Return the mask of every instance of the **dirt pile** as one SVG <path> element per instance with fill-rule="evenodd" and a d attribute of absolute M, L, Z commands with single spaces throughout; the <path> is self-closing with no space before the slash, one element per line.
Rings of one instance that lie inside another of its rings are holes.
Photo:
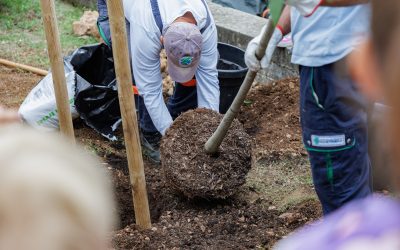
<path fill-rule="evenodd" d="M 298 114 L 298 79 L 275 83 L 273 87 L 261 86 L 254 88 L 248 97 L 240 118 L 254 142 L 252 151 L 262 153 L 267 160 L 256 161 L 251 169 L 254 173 L 253 178 L 251 172 L 247 175 L 246 184 L 240 188 L 238 194 L 224 201 L 213 200 L 211 201 L 194 199 L 189 200 L 169 190 L 161 167 L 145 161 L 145 170 L 153 228 L 147 231 L 135 228 L 132 195 L 129 179 L 126 155 L 123 141 L 109 142 L 87 126 L 80 120 L 76 120 L 74 124 L 77 141 L 85 146 L 87 150 L 102 157 L 113 178 L 121 225 L 111 236 L 114 249 L 257 249 L 270 249 L 277 241 L 299 227 L 321 217 L 321 207 L 316 199 L 302 199 L 298 202 L 290 202 L 282 208 L 272 197 L 289 200 L 298 193 L 297 187 L 313 192 L 307 159 L 302 154 L 301 136 L 296 134 L 300 129 Z M 42 77 L 20 71 L 8 69 L 0 66 L 0 97 L 2 105 L 17 108 L 31 89 Z M 296 157 L 289 161 L 285 159 L 295 153 Z M 265 185 L 268 189 L 258 188 Z M 294 184 L 297 190 L 291 190 Z M 290 140 L 286 134 L 291 134 Z"/>
<path fill-rule="evenodd" d="M 18 109 L 20 105 L 26 96 L 30 91 L 42 77 L 31 73 L 26 72 L 21 70 L 8 68 L 0 65 L 0 105 L 4 106 L 8 108 Z"/>
<path fill-rule="evenodd" d="M 271 159 L 283 156 L 289 156 L 293 157 L 302 155 L 306 155 L 302 142 L 299 112 L 299 78 L 293 78 L 275 82 L 270 85 L 260 85 L 253 88 L 247 97 L 245 103 L 242 107 L 238 118 L 244 125 L 246 131 L 250 136 L 255 137 L 254 153 L 257 159 L 263 157 L 267 157 Z"/>
<path fill-rule="evenodd" d="M 319 215 L 319 211 L 315 211 L 313 207 L 317 203 L 304 203 L 299 205 L 299 207 L 283 214 L 272 207 L 263 208 L 262 204 L 241 203 L 236 200 L 233 200 L 224 204 L 198 203 L 187 203 L 188 207 L 184 210 L 174 209 L 164 212 L 159 221 L 149 230 L 138 230 L 135 225 L 128 226 L 116 232 L 112 238 L 114 249 L 271 249 L 275 242 L 309 220 Z"/>
<path fill-rule="evenodd" d="M 214 111 L 203 109 L 197 109 L 185 113 L 176 119 L 163 138 L 160 149 L 162 158 L 162 164 L 165 174 L 166 180 L 174 190 L 181 192 L 188 197 L 221 198 L 225 198 L 231 196 L 245 182 L 245 178 L 251 166 L 251 139 L 244 131 L 242 124 L 235 120 L 226 137 L 221 145 L 217 155 L 208 155 L 204 149 L 204 145 L 208 139 L 217 128 L 223 116 Z"/>

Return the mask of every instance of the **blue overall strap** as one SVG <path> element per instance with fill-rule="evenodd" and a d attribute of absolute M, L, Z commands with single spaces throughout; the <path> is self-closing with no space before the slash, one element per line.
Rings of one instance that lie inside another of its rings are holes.
<path fill-rule="evenodd" d="M 211 22 L 211 18 L 208 7 L 205 1 L 206 0 L 201 0 L 203 3 L 205 7 L 207 13 L 207 17 L 206 24 L 200 31 L 202 33 L 208 28 Z"/>
<path fill-rule="evenodd" d="M 153 14 L 156 24 L 158 27 L 161 34 L 163 31 L 163 25 L 159 8 L 158 0 L 150 0 Z M 209 12 L 208 7 L 205 1 L 206 0 L 201 0 L 204 5 L 205 8 L 207 13 L 207 17 L 206 24 L 200 31 L 202 33 L 208 28 L 211 22 L 211 17 Z"/>
<path fill-rule="evenodd" d="M 158 0 L 150 0 L 153 14 L 156 24 L 158 27 L 160 31 L 161 34 L 163 30 L 163 25 L 159 8 Z"/>

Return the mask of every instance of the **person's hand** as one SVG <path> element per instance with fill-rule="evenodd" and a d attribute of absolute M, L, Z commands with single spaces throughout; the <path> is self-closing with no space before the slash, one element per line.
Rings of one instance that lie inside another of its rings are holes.
<path fill-rule="evenodd" d="M 277 47 L 278 43 L 282 40 L 283 36 L 281 29 L 278 26 L 275 30 L 270 40 L 266 50 L 265 52 L 265 56 L 261 59 L 261 61 L 257 59 L 256 55 L 256 51 L 263 33 L 265 32 L 266 26 L 264 26 L 260 34 L 256 37 L 250 41 L 246 50 L 245 57 L 245 62 L 248 68 L 252 71 L 256 72 L 262 68 L 267 68 L 270 63 L 271 60 L 276 47 Z"/>
<path fill-rule="evenodd" d="M 302 15 L 306 17 L 311 16 L 317 9 L 321 4 L 323 0 L 286 0 L 286 4 L 292 6 L 297 9 L 300 13 Z"/>
<path fill-rule="evenodd" d="M 0 106 L 0 124 L 6 123 L 19 122 L 20 120 L 20 119 L 17 112 L 6 109 Z"/>

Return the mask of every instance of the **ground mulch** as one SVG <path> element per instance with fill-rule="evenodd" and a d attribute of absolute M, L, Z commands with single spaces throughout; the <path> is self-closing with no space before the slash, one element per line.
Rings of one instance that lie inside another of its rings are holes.
<path fill-rule="evenodd" d="M 266 199 L 248 199 L 239 193 L 249 193 L 248 189 L 242 188 L 238 194 L 224 200 L 189 199 L 171 190 L 167 184 L 161 166 L 152 164 L 145 159 L 145 170 L 152 222 L 152 228 L 148 230 L 137 229 L 134 223 L 133 205 L 125 150 L 123 141 L 110 142 L 103 138 L 77 119 L 74 124 L 77 141 L 85 146 L 85 148 L 102 157 L 105 166 L 109 171 L 113 181 L 118 207 L 117 211 L 120 218 L 120 225 L 112 235 L 112 243 L 113 249 L 252 249 L 256 248 L 269 249 L 280 239 L 299 227 L 321 217 L 321 208 L 317 201 L 309 200 L 288 207 L 283 210 L 276 208 L 274 204 Z M 298 80 L 292 79 L 279 82 L 272 86 L 257 86 L 250 93 L 239 117 L 246 131 L 251 137 L 254 143 L 253 152 L 266 155 L 289 156 L 293 154 L 300 155 L 304 153 L 301 143 L 298 109 Z M 42 77 L 20 71 L 8 69 L 0 66 L 0 99 L 2 104 L 8 107 L 17 108 L 31 89 Z"/>

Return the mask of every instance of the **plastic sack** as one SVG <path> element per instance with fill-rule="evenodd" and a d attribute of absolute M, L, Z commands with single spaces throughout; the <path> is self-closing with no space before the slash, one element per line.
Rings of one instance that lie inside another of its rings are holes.
<path fill-rule="evenodd" d="M 110 140 L 118 140 L 114 133 L 122 121 L 120 111 L 114 65 L 111 48 L 104 44 L 97 44 L 79 48 L 68 57 L 68 59 L 76 72 L 76 80 L 75 103 L 76 109 L 83 120 L 87 125 L 94 129 L 102 135 Z"/>
<path fill-rule="evenodd" d="M 20 106 L 18 113 L 24 122 L 33 127 L 41 130 L 50 131 L 59 129 L 59 122 L 58 118 L 55 94 L 54 90 L 52 74 L 50 72 L 46 77 L 41 80 L 31 91 Z M 76 75 L 69 63 L 65 61 L 65 72 L 70 108 L 73 120 L 79 116 L 75 108 L 74 102 Z"/>

